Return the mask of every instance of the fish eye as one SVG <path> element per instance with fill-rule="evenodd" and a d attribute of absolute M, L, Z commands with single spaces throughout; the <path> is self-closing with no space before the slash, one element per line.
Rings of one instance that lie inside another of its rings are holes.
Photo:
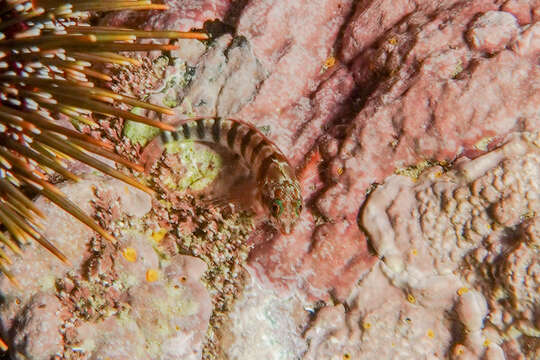
<path fill-rule="evenodd" d="M 296 204 L 295 212 L 297 216 L 299 216 L 303 208 L 303 206 L 302 201 L 298 201 Z"/>
<path fill-rule="evenodd" d="M 282 200 L 277 199 L 275 200 L 274 201 L 272 207 L 272 213 L 274 217 L 276 217 L 280 216 L 283 211 L 283 205 L 281 201 Z"/>

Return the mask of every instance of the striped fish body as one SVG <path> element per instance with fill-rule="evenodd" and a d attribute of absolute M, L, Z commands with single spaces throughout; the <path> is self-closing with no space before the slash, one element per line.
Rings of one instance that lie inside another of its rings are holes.
<path fill-rule="evenodd" d="M 282 233 L 290 233 L 299 216 L 302 209 L 302 200 L 299 183 L 296 178 L 294 170 L 277 146 L 253 126 L 238 120 L 219 118 L 204 118 L 187 120 L 182 123 L 175 132 L 161 132 L 161 139 L 163 143 L 178 141 L 190 140 L 220 144 L 235 153 L 241 156 L 257 180 L 259 193 L 263 206 L 269 210 L 272 221 Z"/>

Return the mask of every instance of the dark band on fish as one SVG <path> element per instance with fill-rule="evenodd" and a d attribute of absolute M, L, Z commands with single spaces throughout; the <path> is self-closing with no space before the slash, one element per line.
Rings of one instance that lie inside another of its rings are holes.
<path fill-rule="evenodd" d="M 257 181 L 261 181 L 266 175 L 266 173 L 269 167 L 272 162 L 276 161 L 276 159 L 275 154 L 271 154 L 273 155 L 268 156 L 262 161 L 257 174 Z"/>
<path fill-rule="evenodd" d="M 251 155 L 251 159 L 250 160 L 252 161 L 257 157 L 261 150 L 267 143 L 264 139 L 263 140 L 259 142 L 257 146 L 253 149 L 253 151 Z"/>
<path fill-rule="evenodd" d="M 196 121 L 197 128 L 197 132 L 198 138 L 202 140 L 203 139 L 205 138 L 205 128 L 204 119 L 202 120 Z"/>
<path fill-rule="evenodd" d="M 238 126 L 239 128 L 239 123 L 235 122 L 234 122 L 230 128 L 228 132 L 227 139 L 228 146 L 232 149 L 234 145 L 234 142 L 236 137 Z"/>
<path fill-rule="evenodd" d="M 221 126 L 221 118 L 216 118 L 215 120 L 214 118 L 214 123 L 212 129 L 212 134 L 214 142 L 219 143 L 220 143 Z"/>
<path fill-rule="evenodd" d="M 183 133 L 185 138 L 187 139 L 191 138 L 190 131 L 188 124 L 184 124 L 182 127 L 183 129 Z"/>
<path fill-rule="evenodd" d="M 253 136 L 254 132 L 252 129 L 249 129 L 249 130 L 243 137 L 241 144 L 240 152 L 243 157 L 245 158 L 246 156 L 246 150 L 250 141 L 252 136 Z"/>

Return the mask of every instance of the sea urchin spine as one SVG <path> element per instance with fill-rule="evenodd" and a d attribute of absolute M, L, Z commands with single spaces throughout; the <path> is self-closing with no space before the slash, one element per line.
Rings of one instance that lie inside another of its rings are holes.
<path fill-rule="evenodd" d="M 117 105 L 121 103 L 171 115 L 171 109 L 146 103 L 96 86 L 93 81 L 111 81 L 110 76 L 91 68 L 97 62 L 121 65 L 138 64 L 135 60 L 117 53 L 123 51 L 171 50 L 173 45 L 136 42 L 140 38 L 188 38 L 207 39 L 206 34 L 165 31 L 144 31 L 116 28 L 91 26 L 85 23 L 92 11 L 165 9 L 166 5 L 154 4 L 147 0 L 78 1 L 71 4 L 56 0 L 2 0 L 0 4 L 0 223 L 8 230 L 9 236 L 0 233 L 0 241 L 15 254 L 21 254 L 20 245 L 31 239 L 35 240 L 64 262 L 69 260 L 41 234 L 42 227 L 37 218 L 43 216 L 21 189 L 28 189 L 44 196 L 71 214 L 107 239 L 114 240 L 106 231 L 68 199 L 47 179 L 51 172 L 55 172 L 70 180 L 78 180 L 77 176 L 66 169 L 63 159 L 73 158 L 150 193 L 148 187 L 90 155 L 92 153 L 111 159 L 140 172 L 142 167 L 115 154 L 109 144 L 64 126 L 59 121 L 59 117 L 97 127 L 93 114 L 118 117 L 155 126 L 164 130 L 173 130 L 169 125 L 120 109 Z M 18 283 L 5 267 L 12 262 L 9 255 L 0 247 L 0 270 L 14 283 Z"/>

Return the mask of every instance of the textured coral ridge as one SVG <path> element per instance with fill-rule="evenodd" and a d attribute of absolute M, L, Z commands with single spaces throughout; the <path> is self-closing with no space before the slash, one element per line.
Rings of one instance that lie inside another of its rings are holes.
<path fill-rule="evenodd" d="M 89 213 L 95 210 L 97 217 L 104 226 L 115 234 L 118 243 L 114 244 L 95 236 L 87 228 L 43 198 L 37 199 L 36 204 L 46 214 L 46 235 L 65 251 L 66 255 L 74 264 L 69 268 L 34 244 L 26 245 L 32 248 L 13 264 L 13 271 L 25 291 L 16 290 L 2 277 L 0 286 L 3 290 L 3 299 L 0 311 L 3 331 L 10 335 L 11 356 L 15 359 L 146 359 L 200 359 L 212 307 L 210 295 L 200 279 L 206 269 L 205 263 L 198 258 L 159 251 L 155 241 L 160 239 L 140 219 L 151 210 L 151 196 L 115 180 L 86 174 L 81 182 L 74 184 L 67 183 L 60 186 L 65 195 Z"/>
<path fill-rule="evenodd" d="M 350 354 L 354 358 L 399 358 L 504 359 L 537 359 L 540 355 L 540 291 L 539 233 L 540 219 L 540 135 L 517 135 L 504 146 L 474 160 L 461 159 L 454 170 L 445 173 L 440 166 L 425 171 L 417 181 L 402 175 L 391 176 L 369 196 L 360 220 L 381 260 L 359 284 L 349 302 L 350 310 L 346 312 L 342 305 L 323 308 L 306 336 L 312 341 L 307 359 L 329 358 L 333 351 Z"/>
<path fill-rule="evenodd" d="M 348 299 L 341 304 L 323 303 L 303 307 L 297 297 L 277 296 L 257 283 L 247 288 L 231 314 L 230 333 L 234 335 L 227 352 L 230 358 L 307 359 L 501 359 L 537 359 L 540 355 L 540 291 L 539 234 L 540 188 L 540 134 L 515 134 L 504 141 L 504 145 L 473 160 L 461 157 L 452 170 L 446 171 L 440 166 L 429 168 L 417 177 L 393 175 L 369 194 L 358 222 L 368 234 L 374 250 L 380 259 L 354 287 Z"/>
<path fill-rule="evenodd" d="M 349 0 L 283 1 L 252 0 L 233 2 L 187 1 L 204 9 L 214 9 L 213 16 L 233 26 L 236 38 L 227 34 L 215 39 L 210 48 L 191 58 L 195 75 L 186 90 L 177 94 L 178 113 L 182 115 L 221 115 L 241 118 L 265 130 L 301 171 L 303 191 L 308 207 L 293 235 L 273 237 L 267 234 L 250 239 L 255 246 L 250 255 L 250 264 L 260 276 L 282 290 L 297 290 L 313 299 L 335 297 L 345 299 L 355 283 L 375 262 L 368 253 L 365 238 L 357 225 L 357 215 L 371 184 L 379 182 L 396 170 L 429 159 L 451 161 L 461 154 L 471 154 L 486 149 L 490 141 L 516 130 L 533 130 L 539 127 L 538 106 L 540 102 L 538 57 L 539 7 L 537 1 L 387 1 L 381 0 L 353 2 Z M 151 14 L 139 26 L 168 27 L 170 22 L 161 22 Z"/>
<path fill-rule="evenodd" d="M 369 265 L 363 235 L 356 231 L 356 218 L 366 190 L 373 182 L 380 182 L 396 169 L 426 159 L 451 160 L 459 153 L 470 149 L 483 138 L 502 135 L 513 129 L 537 129 L 540 123 L 537 114 L 540 95 L 536 86 L 540 73 L 536 61 L 539 48 L 531 39 L 538 26 L 524 27 L 515 43 L 506 43 L 507 48 L 490 57 L 464 40 L 474 18 L 489 15 L 489 11 L 498 9 L 498 5 L 485 1 L 471 1 L 444 9 L 427 9 L 433 2 L 420 2 L 401 14 L 385 33 L 366 43 L 352 62 L 351 72 L 344 68 L 337 70 L 332 77 L 321 85 L 314 97 L 342 94 L 332 111 L 327 99 L 314 102 L 315 117 L 301 129 L 298 139 L 292 140 L 294 148 L 304 148 L 305 137 L 311 136 L 309 127 L 321 120 L 341 122 L 339 102 L 374 88 L 361 109 L 348 124 L 331 126 L 330 133 L 338 137 L 328 139 L 319 149 L 324 159 L 324 183 L 312 199 L 319 214 L 330 222 L 316 226 L 310 225 L 298 230 L 293 236 L 298 247 L 291 249 L 286 238 L 277 239 L 271 247 L 264 243 L 264 251 L 254 253 L 253 262 L 275 282 L 296 271 L 304 278 L 309 292 L 320 295 L 316 290 L 332 290 L 339 297 L 347 296 L 351 287 Z M 374 1 L 357 7 L 352 24 L 368 22 L 368 29 L 379 27 L 379 18 L 388 19 L 381 11 L 395 13 L 398 9 L 394 2 Z M 349 82 L 350 86 L 344 94 L 343 87 Z M 344 127 L 344 139 L 338 132 Z M 344 54 L 351 48 L 344 46 Z M 357 89 L 351 82 L 352 75 Z M 416 12 L 408 14 L 416 6 Z M 292 145 L 282 144 L 286 149 Z"/>

